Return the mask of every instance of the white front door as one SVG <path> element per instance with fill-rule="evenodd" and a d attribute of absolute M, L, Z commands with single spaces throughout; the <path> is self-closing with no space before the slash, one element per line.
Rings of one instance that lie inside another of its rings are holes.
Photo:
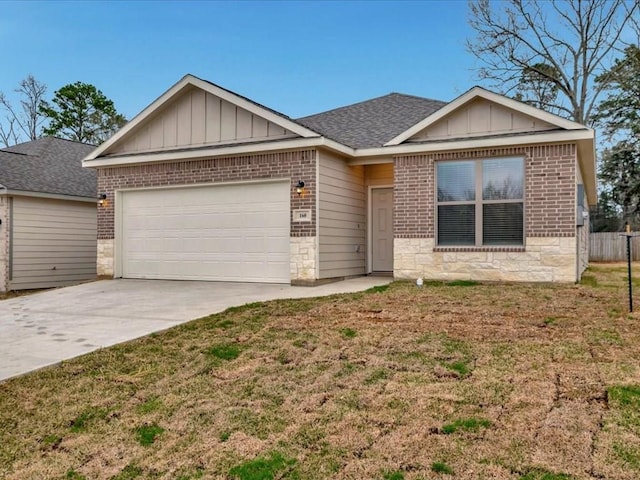
<path fill-rule="evenodd" d="M 372 272 L 389 272 L 393 270 L 393 188 L 376 188 L 371 190 L 371 225 L 372 231 L 371 235 L 372 243 L 371 247 L 372 261 Z"/>

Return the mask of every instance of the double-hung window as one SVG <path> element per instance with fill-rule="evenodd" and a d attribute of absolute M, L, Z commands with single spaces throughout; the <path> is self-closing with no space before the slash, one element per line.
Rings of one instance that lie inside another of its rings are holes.
<path fill-rule="evenodd" d="M 522 246 L 524 242 L 524 161 L 522 157 L 460 161 L 437 161 L 437 242 L 439 246 Z"/>

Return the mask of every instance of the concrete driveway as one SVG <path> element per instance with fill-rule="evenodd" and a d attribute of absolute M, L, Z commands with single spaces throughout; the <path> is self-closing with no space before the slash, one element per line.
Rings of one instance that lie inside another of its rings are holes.
<path fill-rule="evenodd" d="M 208 282 L 146 280 L 103 280 L 0 301 L 0 381 L 18 375 L 99 349 L 172 327 L 190 320 L 222 311 L 229 307 L 259 301 L 287 298 L 301 298 L 360 291 L 375 286 L 389 283 L 392 278 L 369 276 L 312 287 L 295 287 L 287 285 Z"/>

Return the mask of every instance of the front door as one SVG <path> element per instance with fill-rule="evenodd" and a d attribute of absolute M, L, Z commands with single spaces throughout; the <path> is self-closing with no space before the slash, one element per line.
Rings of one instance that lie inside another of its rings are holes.
<path fill-rule="evenodd" d="M 371 254 L 372 252 L 372 272 L 389 272 L 393 270 L 393 188 L 376 188 L 371 190 L 371 215 L 372 237 Z"/>

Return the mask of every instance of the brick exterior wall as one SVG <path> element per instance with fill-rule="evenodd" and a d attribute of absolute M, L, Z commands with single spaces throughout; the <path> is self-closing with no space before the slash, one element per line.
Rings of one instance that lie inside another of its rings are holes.
<path fill-rule="evenodd" d="M 138 165 L 98 168 L 98 192 L 107 194 L 108 206 L 98 208 L 98 239 L 114 239 L 114 191 L 121 189 L 170 186 L 267 179 L 291 178 L 291 210 L 307 209 L 312 211 L 312 221 L 303 223 L 291 223 L 291 237 L 312 237 L 316 235 L 316 150 L 297 151 L 262 154 L 199 160 L 181 161 Z M 299 196 L 296 192 L 296 185 L 299 180 L 303 180 L 305 184 L 305 196 Z"/>
<path fill-rule="evenodd" d="M 445 160 L 477 159 L 510 156 L 524 156 L 525 163 L 525 237 L 572 237 L 576 235 L 575 222 L 576 148 L 575 144 L 563 144 L 559 145 L 532 146 L 497 148 L 403 156 L 394 158 L 394 238 L 435 238 L 435 162 Z"/>

